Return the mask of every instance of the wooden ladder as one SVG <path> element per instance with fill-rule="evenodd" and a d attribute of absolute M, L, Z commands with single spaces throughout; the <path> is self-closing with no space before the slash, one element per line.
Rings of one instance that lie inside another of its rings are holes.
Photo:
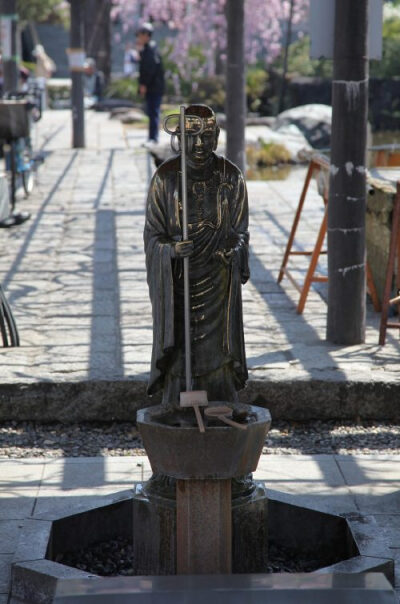
<path fill-rule="evenodd" d="M 327 230 L 328 190 L 328 183 L 330 163 L 326 156 L 319 154 L 314 154 L 310 161 L 289 237 L 278 277 L 278 283 L 280 283 L 285 275 L 288 278 L 301 295 L 296 310 L 299 315 L 303 312 L 312 282 L 328 282 L 328 276 L 315 274 L 316 269 L 320 255 L 328 253 L 322 248 Z M 324 172 L 327 179 L 327 183 L 323 190 L 324 214 L 313 250 L 309 251 L 296 251 L 292 250 L 296 233 L 309 186 L 312 177 L 321 171 Z M 300 285 L 293 276 L 287 265 L 289 260 L 290 256 L 310 256 L 310 261 L 304 282 Z M 372 300 L 375 311 L 380 311 L 381 307 L 377 294 L 371 271 L 367 261 L 366 267 L 367 283 L 368 290 Z"/>

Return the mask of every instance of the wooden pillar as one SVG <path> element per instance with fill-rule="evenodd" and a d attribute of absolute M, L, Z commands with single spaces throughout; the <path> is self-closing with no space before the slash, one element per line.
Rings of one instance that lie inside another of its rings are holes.
<path fill-rule="evenodd" d="M 230 574 L 232 570 L 232 522 L 231 499 L 231 479 L 222 480 L 177 480 L 176 492 L 177 496 L 177 574 Z"/>
<path fill-rule="evenodd" d="M 332 101 L 333 106 L 329 203 L 328 208 L 328 306 L 327 339 L 335 344 L 350 345 L 362 343 L 365 339 L 366 291 L 366 258 L 365 235 L 366 195 L 366 145 L 368 98 L 368 54 L 367 43 L 368 21 L 368 0 L 336 0 L 334 59 L 334 67 Z"/>
<path fill-rule="evenodd" d="M 226 115 L 227 145 L 226 152 L 227 158 L 236 164 L 244 174 L 246 165 L 245 148 L 246 93 L 245 88 L 246 84 L 245 77 L 245 54 L 244 33 L 245 23 L 244 0 L 227 0 L 226 5 L 227 31 L 227 63 L 226 86 Z"/>
<path fill-rule="evenodd" d="M 84 107 L 84 84 L 83 80 L 84 76 L 83 71 L 71 70 L 71 74 L 72 88 L 71 93 L 72 115 L 72 148 L 81 148 L 85 147 L 85 130 Z M 70 0 L 71 6 L 70 44 L 72 50 L 84 49 L 84 8 L 85 0 Z"/>

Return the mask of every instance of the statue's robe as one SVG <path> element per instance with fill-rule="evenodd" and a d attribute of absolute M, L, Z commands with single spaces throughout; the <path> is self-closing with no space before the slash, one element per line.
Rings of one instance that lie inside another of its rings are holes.
<path fill-rule="evenodd" d="M 189 262 L 192 358 L 192 390 L 207 390 L 209 400 L 224 400 L 233 402 L 237 400 L 237 391 L 244 387 L 248 375 L 245 356 L 243 331 L 241 287 L 249 278 L 248 257 L 248 206 L 246 186 L 242 174 L 236 166 L 224 158 L 213 154 L 207 167 L 198 170 L 188 169 L 188 223 L 189 239 L 194 242 L 194 250 Z M 153 345 L 150 378 L 148 392 L 152 394 L 163 388 L 163 403 L 178 404 L 180 391 L 185 391 L 183 293 L 183 260 L 171 258 L 171 245 L 182 240 L 182 214 L 180 188 L 180 157 L 175 157 L 162 164 L 155 174 L 149 190 L 144 235 L 148 283 L 153 313 Z M 234 249 L 231 261 L 226 264 L 215 255 L 217 251 Z"/>

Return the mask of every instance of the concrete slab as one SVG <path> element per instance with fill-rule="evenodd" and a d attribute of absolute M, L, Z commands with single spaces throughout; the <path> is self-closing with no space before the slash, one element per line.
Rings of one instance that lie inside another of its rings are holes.
<path fill-rule="evenodd" d="M 12 555 L 0 554 L 0 594 L 8 594 L 9 585 L 11 574 L 11 565 Z"/>
<path fill-rule="evenodd" d="M 123 604 L 130 602 L 147 603 L 185 603 L 187 599 L 196 604 L 207 601 L 213 604 L 223 600 L 238 604 L 251 600 L 255 604 L 267 601 L 276 604 L 290 603 L 303 604 L 313 601 L 325 604 L 333 604 L 338 601 L 345 603 L 387 604 L 395 602 L 393 591 L 387 581 L 380 575 L 325 575 L 315 576 L 302 574 L 285 576 L 279 575 L 249 575 L 243 574 L 232 576 L 221 575 L 197 576 L 151 577 L 145 582 L 138 578 L 112 578 L 96 583 L 85 581 L 61 581 L 58 586 L 55 602 L 65 604 L 76 601 L 83 604 L 87 601 L 106 602 L 112 597 L 113 601 Z"/>
<path fill-rule="evenodd" d="M 14 520 L 8 519 L 4 520 L 0 520 L 0 554 L 13 554 L 15 550 L 15 544 L 18 543 L 19 538 L 21 529 L 24 525 L 24 521 Z"/>
<path fill-rule="evenodd" d="M 22 520 L 31 515 L 35 504 L 35 497 L 20 496 L 16 495 L 17 487 L 13 492 L 5 493 L 0 490 L 0 518 L 5 521 L 22 519 Z"/>
<path fill-rule="evenodd" d="M 348 458 L 343 457 L 338 460 L 338 464 L 348 485 L 354 486 L 372 483 L 400 489 L 400 479 L 398 467 L 398 461 L 393 457 L 384 458 L 358 457 L 349 456 Z"/>
<path fill-rule="evenodd" d="M 55 488 L 61 491 L 65 490 L 69 491 L 82 488 L 87 489 L 107 488 L 111 485 L 116 491 L 120 488 L 129 488 L 135 482 L 140 481 L 148 476 L 151 471 L 147 456 L 127 456 L 122 458 L 105 457 L 85 458 L 56 459 L 48 462 L 45 467 L 40 490 L 40 496 L 45 490 Z"/>

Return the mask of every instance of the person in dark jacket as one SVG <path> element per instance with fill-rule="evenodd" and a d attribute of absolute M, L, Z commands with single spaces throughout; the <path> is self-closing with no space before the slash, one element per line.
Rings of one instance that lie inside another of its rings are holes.
<path fill-rule="evenodd" d="M 150 23 L 144 23 L 137 31 L 136 35 L 138 47 L 140 51 L 139 78 L 139 94 L 145 99 L 146 105 L 146 112 L 149 118 L 149 137 L 148 146 L 158 142 L 160 111 L 161 102 L 164 91 L 164 72 L 161 57 L 156 44 L 152 39 L 153 27 Z"/>

